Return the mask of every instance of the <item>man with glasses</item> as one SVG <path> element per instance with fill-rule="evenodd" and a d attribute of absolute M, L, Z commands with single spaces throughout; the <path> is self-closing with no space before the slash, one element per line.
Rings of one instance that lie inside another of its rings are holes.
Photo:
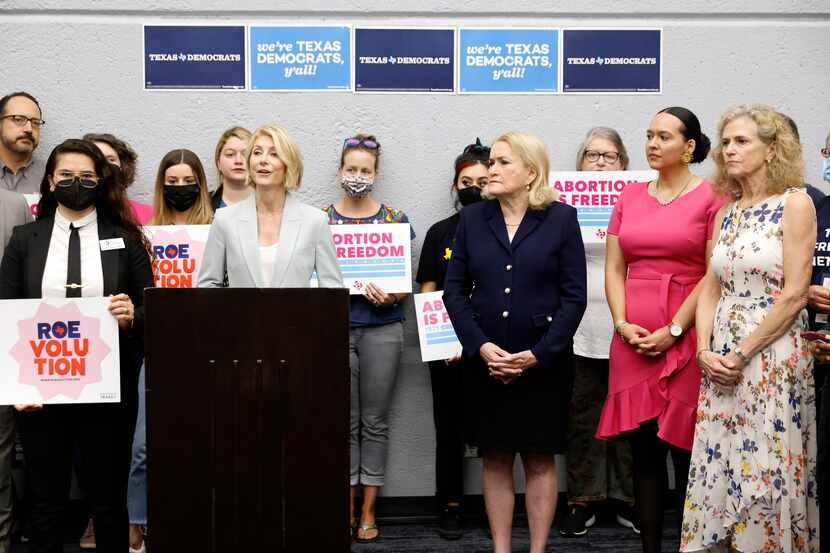
<path fill-rule="evenodd" d="M 31 94 L 24 92 L 15 92 L 0 98 L 0 187 L 20 193 L 39 193 L 45 166 L 42 161 L 33 158 L 33 154 L 39 143 L 40 130 L 44 123 L 39 103 Z"/>

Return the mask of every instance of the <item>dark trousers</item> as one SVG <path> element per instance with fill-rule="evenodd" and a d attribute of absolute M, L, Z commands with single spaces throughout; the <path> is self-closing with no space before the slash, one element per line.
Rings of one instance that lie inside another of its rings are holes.
<path fill-rule="evenodd" d="M 464 366 L 460 361 L 448 364 L 443 361 L 434 361 L 429 363 L 432 385 L 434 422 L 436 431 L 436 497 L 441 507 L 450 502 L 460 502 L 463 495 L 463 465 L 464 461 L 463 412 L 463 386 L 462 382 Z"/>
<path fill-rule="evenodd" d="M 77 444 L 80 454 L 80 479 L 84 484 L 90 505 L 95 526 L 97 549 L 98 553 L 124 553 L 129 547 L 128 535 L 127 488 L 135 414 L 134 405 L 130 402 L 126 404 L 49 405 L 38 411 L 19 414 L 18 427 L 26 460 L 32 511 L 29 553 L 59 553 L 63 552 L 62 515 L 69 498 L 74 449 Z"/>
<path fill-rule="evenodd" d="M 817 470 L 819 501 L 820 535 L 822 537 L 821 552 L 830 552 L 830 373 L 825 365 L 822 371 L 816 371 L 817 376 L 824 377 L 816 380 L 816 386 L 818 429 L 818 457 Z"/>

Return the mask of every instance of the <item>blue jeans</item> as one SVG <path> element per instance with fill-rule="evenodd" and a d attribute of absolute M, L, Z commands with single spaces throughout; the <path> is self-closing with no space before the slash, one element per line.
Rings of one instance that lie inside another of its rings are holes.
<path fill-rule="evenodd" d="M 137 422 L 133 440 L 131 465 L 128 486 L 128 507 L 130 524 L 147 525 L 147 474 L 146 451 L 146 424 L 145 385 L 145 370 L 143 362 L 139 374 L 138 399 L 138 407 Z"/>

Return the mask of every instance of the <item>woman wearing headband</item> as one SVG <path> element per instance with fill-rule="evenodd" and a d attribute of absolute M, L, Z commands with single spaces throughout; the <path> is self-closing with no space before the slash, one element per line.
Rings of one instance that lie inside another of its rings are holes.
<path fill-rule="evenodd" d="M 350 444 L 351 523 L 353 528 L 357 526 L 356 540 L 361 541 L 375 541 L 380 534 L 375 517 L 375 502 L 379 489 L 384 485 L 388 440 L 388 414 L 403 346 L 403 324 L 404 316 L 401 304 L 408 294 L 387 292 L 374 283 L 368 283 L 364 295 L 352 295 L 350 306 L 350 353 L 351 387 Z M 344 195 L 338 202 L 326 208 L 330 224 L 374 224 L 409 223 L 407 216 L 401 211 L 375 200 L 371 194 L 377 177 L 380 145 L 374 135 L 358 134 L 345 140 L 341 152 L 338 174 Z M 354 501 L 359 484 L 363 486 L 363 507 L 358 526 L 354 511 Z"/>

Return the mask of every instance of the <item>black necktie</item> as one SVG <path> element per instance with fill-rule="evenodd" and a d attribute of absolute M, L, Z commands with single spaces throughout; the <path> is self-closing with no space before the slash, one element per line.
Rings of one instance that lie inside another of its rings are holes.
<path fill-rule="evenodd" d="M 70 222 L 70 233 L 68 253 L 67 280 L 66 297 L 81 297 L 81 254 L 79 229 Z"/>

